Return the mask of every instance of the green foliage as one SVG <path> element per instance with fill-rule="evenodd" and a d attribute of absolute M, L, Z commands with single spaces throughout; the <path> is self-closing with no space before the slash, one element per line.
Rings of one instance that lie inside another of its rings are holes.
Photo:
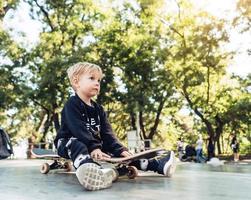
<path fill-rule="evenodd" d="M 243 32 L 250 30 L 251 22 L 251 1 L 249 0 L 239 0 L 236 6 L 236 8 L 238 12 L 238 14 L 233 21 L 233 25 L 236 26 L 240 26 Z"/>
<path fill-rule="evenodd" d="M 138 118 L 142 137 L 153 139 L 155 146 L 175 147 L 177 138 L 183 137 L 187 143 L 194 143 L 198 133 L 202 133 L 205 137 L 212 136 L 219 150 L 230 151 L 227 147 L 230 134 L 237 133 L 241 139 L 241 152 L 248 152 L 251 139 L 250 132 L 250 76 L 243 78 L 226 75 L 226 68 L 235 53 L 226 51 L 225 46 L 228 42 L 228 29 L 231 23 L 210 15 L 203 11 L 197 10 L 189 0 L 176 1 L 178 11 L 165 11 L 171 2 L 150 0 L 120 1 L 114 2 L 97 0 L 51 1 L 26 0 L 21 2 L 30 5 L 30 14 L 33 19 L 41 22 L 43 29 L 39 36 L 38 43 L 31 47 L 29 51 L 22 48 L 10 37 L 9 33 L 0 28 L 0 57 L 7 63 L 1 63 L 0 70 L 1 75 L 0 84 L 0 122 L 17 138 L 30 136 L 34 134 L 43 140 L 55 134 L 60 125 L 60 111 L 71 92 L 69 82 L 66 75 L 66 69 L 74 63 L 81 61 L 88 61 L 100 65 L 105 75 L 97 101 L 105 105 L 116 134 L 123 140 L 126 138 L 126 131 L 136 128 Z M 20 1 L 0 1 L 0 18 L 1 22 L 9 9 L 15 9 Z M 239 0 L 238 6 L 241 16 L 248 20 L 249 16 L 248 7 L 249 1 Z M 182 115 L 181 110 L 185 110 L 189 115 Z"/>

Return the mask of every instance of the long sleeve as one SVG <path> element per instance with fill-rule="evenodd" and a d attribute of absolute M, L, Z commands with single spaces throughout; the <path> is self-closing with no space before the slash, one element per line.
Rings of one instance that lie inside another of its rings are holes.
<path fill-rule="evenodd" d="M 93 137 L 92 133 L 89 132 L 84 122 L 85 122 L 85 120 L 80 111 L 81 109 L 79 105 L 78 105 L 76 101 L 68 101 L 64 108 L 62 112 L 62 117 L 72 135 L 84 143 L 87 147 L 90 153 L 92 150 L 99 148 L 101 149 L 102 145 L 101 145 L 100 141 L 99 141 Z"/>
<path fill-rule="evenodd" d="M 114 154 L 116 157 L 120 156 L 123 151 L 127 150 L 127 148 L 122 145 L 118 140 L 114 134 L 111 126 L 107 118 L 107 116 L 105 112 L 101 106 L 101 126 L 101 135 L 103 143 L 103 146 L 105 150 L 109 152 Z"/>

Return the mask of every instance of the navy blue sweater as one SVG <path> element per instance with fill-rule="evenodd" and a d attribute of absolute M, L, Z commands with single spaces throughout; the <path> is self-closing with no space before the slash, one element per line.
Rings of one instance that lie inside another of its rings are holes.
<path fill-rule="evenodd" d="M 102 106 L 92 101 L 92 106 L 88 105 L 79 98 L 77 94 L 75 96 L 71 96 L 70 98 L 66 103 L 62 111 L 61 116 L 61 127 L 58 132 L 54 142 L 56 147 L 59 139 L 64 138 L 68 139 L 72 137 L 76 138 L 87 146 L 89 153 L 98 148 L 103 150 L 104 152 L 111 153 L 115 156 L 119 156 L 123 151 L 127 150 L 117 139 L 114 134 L 105 112 Z"/>

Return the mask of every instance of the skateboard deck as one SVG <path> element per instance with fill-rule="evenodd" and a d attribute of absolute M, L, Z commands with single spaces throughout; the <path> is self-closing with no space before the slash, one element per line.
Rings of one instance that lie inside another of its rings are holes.
<path fill-rule="evenodd" d="M 50 149 L 49 149 L 33 148 L 31 151 L 32 155 L 37 158 L 46 158 L 51 159 L 56 158 L 60 158 L 60 157 L 57 153 Z"/>
<path fill-rule="evenodd" d="M 152 149 L 140 152 L 132 155 L 128 157 L 117 157 L 105 158 L 101 160 L 112 163 L 126 163 L 135 161 L 141 159 L 147 159 L 152 158 L 156 156 L 162 151 L 164 151 L 164 149 L 160 148 L 155 148 L 157 149 Z"/>
<path fill-rule="evenodd" d="M 155 148 L 157 149 L 152 149 L 137 153 L 132 155 L 128 157 L 118 157 L 104 158 L 101 160 L 110 163 L 114 166 L 113 168 L 117 171 L 118 175 L 118 176 L 122 176 L 126 175 L 129 177 L 127 178 L 133 179 L 138 176 L 138 170 L 135 166 L 129 165 L 133 163 L 132 162 L 142 159 L 149 159 L 165 153 L 167 152 L 164 149 L 160 148 Z"/>
<path fill-rule="evenodd" d="M 70 172 L 72 169 L 72 165 L 71 161 L 61 157 L 55 152 L 52 150 L 42 149 L 38 148 L 34 148 L 31 150 L 31 154 L 36 158 L 42 159 L 53 160 L 53 163 L 49 164 L 48 162 L 43 163 L 40 169 L 40 172 L 43 174 L 47 174 L 50 170 L 63 169 L 67 172 Z"/>

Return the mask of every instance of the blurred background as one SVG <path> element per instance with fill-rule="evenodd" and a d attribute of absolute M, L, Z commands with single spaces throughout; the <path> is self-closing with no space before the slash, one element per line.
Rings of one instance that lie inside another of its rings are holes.
<path fill-rule="evenodd" d="M 232 152 L 230 144 L 233 135 L 237 135 L 240 145 L 240 153 L 248 156 L 251 152 L 251 20 L 251 0 L 157 0 L 17 0 L 0 0 L 0 126 L 9 134 L 16 157 L 25 157 L 29 146 L 36 144 L 52 149 L 52 142 L 60 125 L 60 113 L 64 104 L 73 93 L 66 75 L 66 68 L 77 62 L 86 61 L 98 64 L 106 75 L 101 84 L 101 92 L 96 101 L 105 107 L 115 133 L 125 145 L 128 145 L 127 133 L 137 129 L 136 134 L 142 141 L 150 141 L 151 147 L 163 147 L 176 150 L 178 138 L 182 138 L 186 144 L 194 144 L 201 133 L 205 142 L 204 149 L 209 137 L 213 139 L 216 155 L 227 155 Z"/>

